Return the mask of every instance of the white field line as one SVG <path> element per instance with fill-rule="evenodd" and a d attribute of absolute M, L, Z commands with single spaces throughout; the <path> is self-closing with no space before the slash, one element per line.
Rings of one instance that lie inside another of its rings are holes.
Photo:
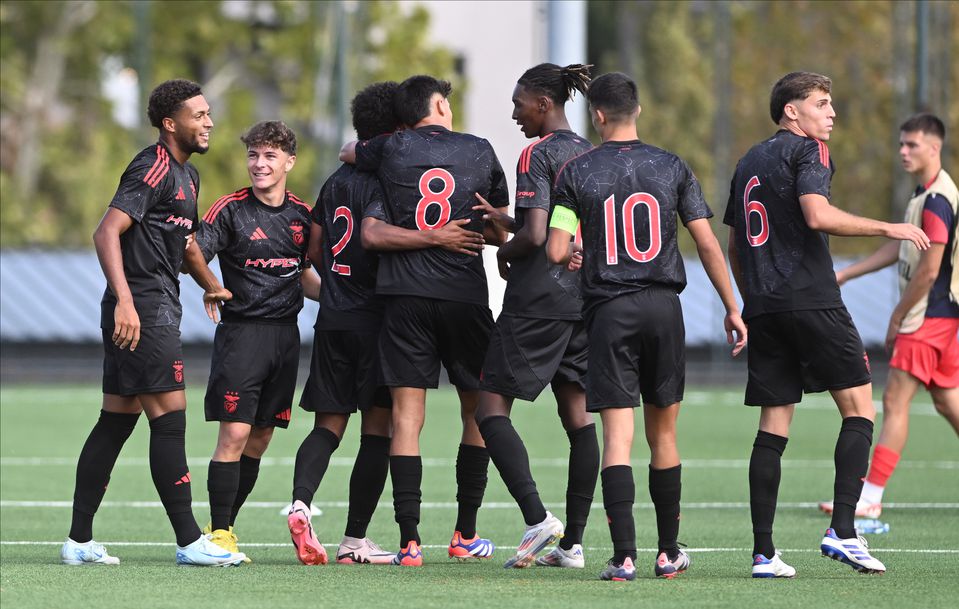
<path fill-rule="evenodd" d="M 881 548 L 876 552 L 885 553 L 940 554 L 959 554 L 959 549 L 935 549 Z M 104 545 L 114 547 L 171 547 L 173 542 L 135 542 L 103 541 Z M 751 552 L 752 548 L 720 547 L 706 547 L 702 548 L 685 548 L 687 553 L 722 553 L 729 552 L 746 553 Z M 0 545 L 7 546 L 61 546 L 63 541 L 55 541 L 2 540 Z M 290 547 L 291 543 L 256 543 L 242 542 L 243 547 L 261 548 Z M 813 548 L 781 549 L 785 553 L 820 553 L 819 549 Z M 584 547 L 588 551 L 612 551 L 612 546 Z M 425 549 L 446 549 L 447 545 L 420 545 Z M 658 548 L 637 548 L 637 552 L 657 552 Z M 500 552 L 511 552 L 512 548 L 500 548 Z"/>
<path fill-rule="evenodd" d="M 15 457 L 9 456 L 0 458 L 0 467 L 76 466 L 77 457 Z M 749 459 L 687 459 L 682 462 L 684 468 L 705 469 L 739 469 L 748 468 Z M 908 469 L 959 470 L 959 461 L 906 461 L 899 462 L 898 467 Z M 831 469 L 835 466 L 832 459 L 787 459 L 782 460 L 782 468 L 813 469 Z M 564 468 L 568 467 L 568 458 L 530 458 L 531 467 L 551 467 Z M 295 457 L 264 457 L 261 461 L 261 467 L 292 467 L 295 463 Z M 455 467 L 455 459 L 445 458 L 423 458 L 423 467 Z M 148 458 L 130 457 L 122 457 L 117 460 L 116 466 L 133 466 L 144 467 L 149 465 Z M 333 457 L 330 462 L 330 467 L 352 467 L 356 459 L 349 457 Z M 207 466 L 210 460 L 206 458 L 190 458 L 187 463 L 191 467 Z M 645 467 L 647 461 L 636 460 L 631 464 L 635 467 Z"/>
<path fill-rule="evenodd" d="M 72 501 L 0 500 L 0 508 L 72 508 Z M 882 507 L 890 509 L 923 509 L 946 510 L 959 509 L 959 503 L 941 502 L 927 502 L 925 503 L 884 503 Z M 682 502 L 682 509 L 749 509 L 749 502 Z M 161 501 L 102 501 L 101 508 L 133 508 L 148 509 L 162 508 Z M 243 508 L 264 509 L 280 509 L 289 505 L 288 502 L 246 501 Z M 459 505 L 455 502 L 422 502 L 421 509 L 457 509 Z M 778 508 L 818 508 L 818 502 L 778 502 Z M 482 505 L 482 509 L 508 509 L 519 510 L 514 502 L 487 502 Z M 314 501 L 313 505 L 320 508 L 348 508 L 348 501 Z M 654 505 L 650 502 L 636 502 L 633 509 L 652 509 Z M 546 503 L 547 508 L 554 509 L 565 508 L 565 502 Z M 377 509 L 392 509 L 392 502 L 380 501 Z M 209 508 L 209 503 L 195 500 L 192 505 L 196 508 Z M 602 503 L 593 502 L 592 510 L 603 510 Z"/>

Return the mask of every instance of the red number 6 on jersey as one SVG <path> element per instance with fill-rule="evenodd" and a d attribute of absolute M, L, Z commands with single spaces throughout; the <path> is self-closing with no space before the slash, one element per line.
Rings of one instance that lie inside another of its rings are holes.
<path fill-rule="evenodd" d="M 761 246 L 767 242 L 769 235 L 769 226 L 767 212 L 765 207 L 760 201 L 750 201 L 750 192 L 761 184 L 757 176 L 752 176 L 748 182 L 745 189 L 744 198 L 746 237 L 749 244 L 753 247 Z M 758 213 L 760 221 L 760 228 L 759 233 L 754 235 L 751 230 L 750 214 Z"/>
<path fill-rule="evenodd" d="M 449 221 L 451 213 L 451 204 L 449 200 L 455 189 L 455 182 L 453 176 L 443 168 L 433 168 L 423 173 L 419 181 L 419 191 L 422 197 L 418 202 L 416 209 L 416 225 L 419 230 L 434 230 L 442 227 Z M 433 204 L 440 205 L 439 218 L 433 223 L 429 223 L 426 219 L 426 211 Z M 436 179 L 441 180 L 443 184 L 442 190 L 438 192 L 431 190 L 430 185 L 431 181 Z"/>

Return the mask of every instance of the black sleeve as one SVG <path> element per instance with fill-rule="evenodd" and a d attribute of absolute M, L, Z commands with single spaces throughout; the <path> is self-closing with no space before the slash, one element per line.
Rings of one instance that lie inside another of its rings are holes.
<path fill-rule="evenodd" d="M 356 166 L 358 170 L 368 172 L 375 172 L 378 170 L 382 157 L 385 144 L 392 134 L 381 134 L 369 140 L 358 141 L 355 148 Z"/>
<path fill-rule="evenodd" d="M 829 199 L 832 173 L 831 162 L 826 144 L 808 137 L 803 143 L 796 160 L 796 197 L 808 194 L 819 194 Z"/>

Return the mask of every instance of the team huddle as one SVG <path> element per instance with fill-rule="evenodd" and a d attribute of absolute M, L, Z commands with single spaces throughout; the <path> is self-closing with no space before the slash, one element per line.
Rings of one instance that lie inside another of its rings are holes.
<path fill-rule="evenodd" d="M 833 166 L 827 145 L 834 118 L 828 77 L 806 72 L 787 73 L 772 89 L 769 112 L 779 131 L 750 150 L 737 165 L 723 221 L 729 226 L 728 258 L 709 224 L 713 213 L 691 168 L 676 155 L 641 141 L 636 130 L 640 108 L 636 84 L 621 72 L 591 78 L 589 66 L 540 64 L 524 72 L 513 89 L 513 119 L 531 140 L 518 162 L 513 217 L 504 170 L 487 140 L 453 130 L 449 83 L 424 75 L 366 86 L 351 102 L 357 140 L 342 147 L 339 167 L 325 182 L 312 208 L 285 187 L 296 162 L 297 136 L 281 121 L 258 122 L 242 136 L 251 184 L 219 199 L 198 218 L 199 174 L 188 158 L 207 151 L 213 123 L 199 84 L 183 80 L 165 81 L 151 93 L 147 113 L 160 136 L 131 162 L 93 238 L 107 283 L 100 315 L 104 346 L 103 408 L 78 460 L 72 524 L 60 557 L 65 564 L 119 564 L 93 537 L 93 521 L 122 446 L 145 411 L 150 427 L 150 469 L 175 534 L 177 565 L 224 566 L 249 562 L 233 529 L 276 428 L 290 425 L 301 339 L 295 322 L 305 297 L 319 301 L 309 374 L 298 406 L 314 414 L 314 426 L 296 452 L 288 525 L 298 561 L 325 565 L 331 558 L 313 530 L 310 506 L 353 413 L 361 413 L 360 445 L 350 479 L 347 521 L 334 561 L 347 564 L 424 565 L 419 531 L 423 469 L 419 443 L 428 390 L 439 386 L 441 364 L 460 399 L 462 430 L 455 463 L 458 508 L 447 555 L 462 560 L 491 558 L 496 546 L 476 530 L 491 460 L 521 512 L 526 530 L 505 567 L 584 568 L 583 536 L 598 478 L 614 553 L 599 578 L 618 581 L 636 579 L 635 483 L 630 461 L 636 408 L 641 406 L 650 457 L 648 483 L 659 539 L 653 574 L 671 579 L 691 565 L 679 542 L 682 469 L 675 431 L 685 385 L 685 334 L 679 294 L 687 284 L 677 233 L 683 225 L 726 312 L 722 327 L 735 357 L 749 344 L 745 403 L 762 409 L 748 470 L 754 542 L 752 578 L 794 577 L 772 539 L 783 451 L 796 404 L 805 392 L 830 391 L 843 418 L 835 450 L 834 499 L 821 505 L 832 516 L 820 552 L 866 574 L 886 571 L 854 528 L 855 515 L 877 514 L 881 492 L 905 443 L 903 424 L 885 423 L 864 494 L 875 415 L 868 358 L 839 292 L 840 282 L 899 261 L 903 296 L 889 328 L 893 356 L 887 407 L 903 415 L 920 384 L 929 388 L 938 411 L 959 431 L 959 274 L 956 269 L 958 190 L 939 162 L 945 127 L 931 114 L 914 117 L 902 126 L 904 167 L 922 180 L 902 224 L 856 217 L 829 204 Z M 211 522 L 202 531 L 194 517 L 185 448 L 185 401 L 178 278 L 186 272 L 203 288 L 206 312 L 217 325 L 205 404 L 205 418 L 220 424 L 207 475 Z M 514 400 L 534 401 L 549 384 L 570 444 L 565 519 L 548 512 L 538 493 L 525 445 L 509 419 Z M 826 235 L 881 235 L 896 241 L 847 271 L 834 272 Z M 391 479 L 399 550 L 386 550 L 366 535 L 388 475 Z M 501 313 L 494 322 L 481 251 L 496 246 L 498 270 L 507 284 Z M 587 98 L 598 147 L 570 129 L 564 105 L 577 92 Z M 745 305 L 740 313 L 728 267 Z M 593 414 L 603 422 L 602 453 Z M 207 265 L 217 257 L 223 282 Z"/>

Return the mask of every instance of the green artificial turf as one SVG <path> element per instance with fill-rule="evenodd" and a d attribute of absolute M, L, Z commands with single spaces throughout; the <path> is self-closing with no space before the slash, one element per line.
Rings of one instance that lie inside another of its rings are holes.
<path fill-rule="evenodd" d="M 959 588 L 959 441 L 923 395 L 914 407 L 908 448 L 887 492 L 882 520 L 891 524 L 889 534 L 868 536 L 872 550 L 890 569 L 884 576 L 860 576 L 846 566 L 819 556 L 818 545 L 828 521 L 813 505 L 832 496 L 832 452 L 840 421 L 827 396 L 809 396 L 798 408 L 784 462 L 775 540 L 799 575 L 792 581 L 751 580 L 747 464 L 759 412 L 742 406 L 740 391 L 689 388 L 680 421 L 679 447 L 684 461 L 681 541 L 689 546 L 692 568 L 671 582 L 652 578 L 656 539 L 654 517 L 646 489 L 648 453 L 638 418 L 634 463 L 637 490 L 638 580 L 610 584 L 596 579 L 612 552 L 598 488 L 585 539 L 587 566 L 582 570 L 500 568 L 522 536 L 523 519 L 491 464 L 485 506 L 479 513 L 478 531 L 499 545 L 492 561 L 462 564 L 448 560 L 445 549 L 456 517 L 454 461 L 460 425 L 455 393 L 447 388 L 430 392 L 423 439 L 424 471 L 421 535 L 427 564 L 420 569 L 372 566 L 302 567 L 295 557 L 280 506 L 289 501 L 295 452 L 312 425 L 312 417 L 295 409 L 290 429 L 278 431 L 262 465 L 259 480 L 236 524 L 241 547 L 255 562 L 236 569 L 176 568 L 172 534 L 151 482 L 147 460 L 148 426 L 143 419 L 122 453 L 95 524 L 95 537 L 123 562 L 117 567 L 68 567 L 58 564 L 59 547 L 69 529 L 75 459 L 98 414 L 99 387 L 10 386 L 0 389 L 0 597 L 3 607 L 222 607 L 226 609 L 323 606 L 340 607 L 474 607 L 478 608 L 728 606 L 785 607 L 954 607 Z M 527 445 L 540 493 L 549 508 L 563 520 L 568 444 L 548 394 L 533 405 L 516 402 L 514 423 Z M 348 480 L 358 444 L 359 422 L 352 422 L 315 499 L 323 513 L 313 524 L 329 552 L 335 552 L 345 525 Z M 189 390 L 187 445 L 198 522 L 206 523 L 206 465 L 214 447 L 217 426 L 203 421 L 201 387 Z M 397 547 L 389 481 L 368 534 L 386 548 Z"/>

